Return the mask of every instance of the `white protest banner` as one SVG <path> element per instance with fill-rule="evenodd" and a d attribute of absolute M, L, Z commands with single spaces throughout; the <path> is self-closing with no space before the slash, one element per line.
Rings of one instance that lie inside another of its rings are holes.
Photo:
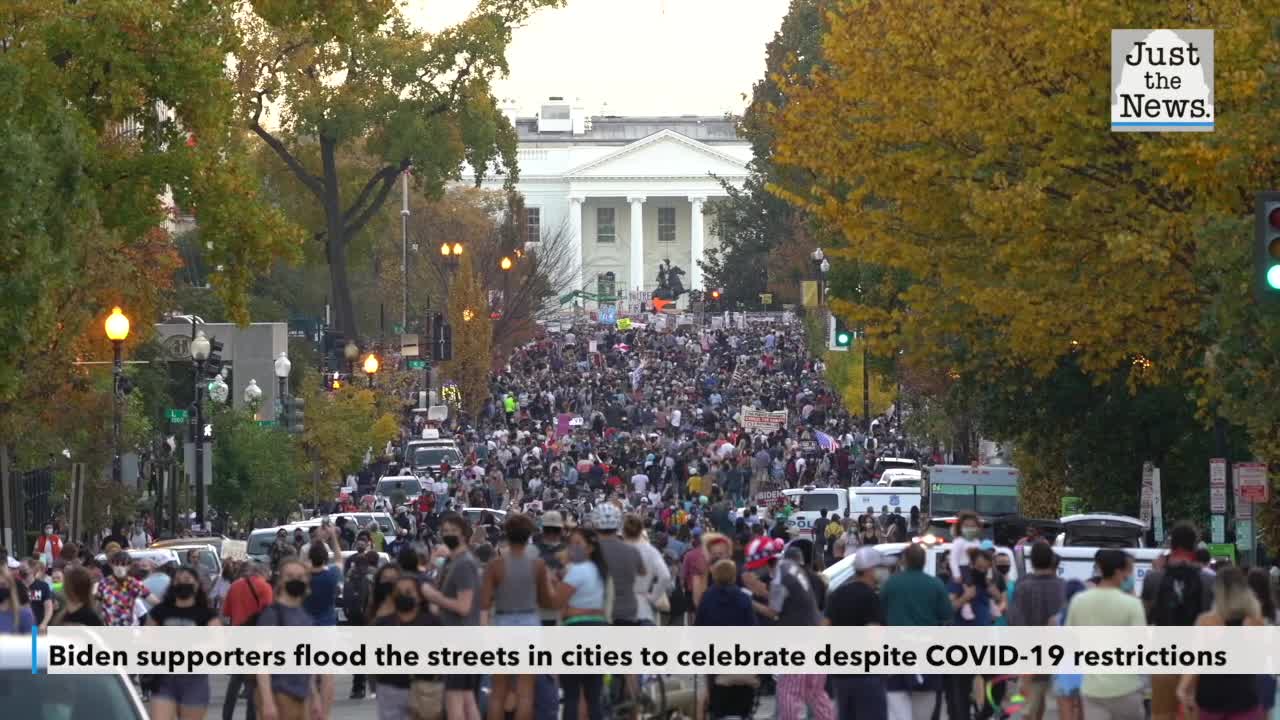
<path fill-rule="evenodd" d="M 786 410 L 772 411 L 759 410 L 748 406 L 743 406 L 741 412 L 739 423 L 744 429 L 750 432 L 761 432 L 770 433 L 786 426 L 788 414 Z"/>

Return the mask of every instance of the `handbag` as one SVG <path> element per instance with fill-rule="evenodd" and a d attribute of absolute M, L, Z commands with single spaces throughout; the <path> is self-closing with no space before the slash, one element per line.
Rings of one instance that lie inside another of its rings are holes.
<path fill-rule="evenodd" d="M 409 709 L 413 720 L 441 720 L 444 715 L 444 683 L 437 679 L 415 678 L 411 680 L 409 696 Z"/>

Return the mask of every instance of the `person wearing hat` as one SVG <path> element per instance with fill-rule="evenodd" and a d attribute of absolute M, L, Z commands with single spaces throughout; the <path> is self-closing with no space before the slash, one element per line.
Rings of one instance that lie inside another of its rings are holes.
<path fill-rule="evenodd" d="M 566 548 L 564 535 L 565 521 L 561 513 L 553 510 L 544 513 L 541 517 L 541 533 L 535 544 L 537 557 L 543 560 L 549 572 L 557 578 L 563 574 L 564 566 L 562 556 Z M 552 608 L 541 608 L 540 613 L 542 626 L 557 626 L 559 619 L 559 611 Z"/>
<path fill-rule="evenodd" d="M 854 558 L 855 575 L 852 581 L 845 583 L 829 594 L 825 611 L 824 625 L 837 626 L 866 626 L 883 624 L 884 620 L 878 592 L 879 586 L 888 579 L 889 569 L 882 554 L 873 547 L 865 546 L 856 551 Z M 832 686 L 840 718 L 853 717 L 886 720 L 888 716 L 887 697 L 885 678 L 880 675 L 832 675 Z"/>

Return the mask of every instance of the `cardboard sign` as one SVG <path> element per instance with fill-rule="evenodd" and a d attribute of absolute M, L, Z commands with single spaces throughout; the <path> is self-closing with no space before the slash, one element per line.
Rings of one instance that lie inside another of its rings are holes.
<path fill-rule="evenodd" d="M 776 411 L 771 412 L 743 406 L 741 412 L 739 423 L 743 428 L 750 432 L 759 432 L 770 433 L 786 426 L 788 414 L 786 410 Z"/>

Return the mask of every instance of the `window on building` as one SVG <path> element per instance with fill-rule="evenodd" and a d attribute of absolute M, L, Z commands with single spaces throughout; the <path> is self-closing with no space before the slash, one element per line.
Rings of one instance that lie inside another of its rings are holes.
<path fill-rule="evenodd" d="M 607 207 L 597 208 L 597 242 L 602 243 L 612 243 L 616 242 L 615 209 Z"/>
<path fill-rule="evenodd" d="M 660 207 L 658 210 L 658 242 L 675 242 L 676 238 L 676 215 L 675 208 L 665 207 Z"/>
<path fill-rule="evenodd" d="M 540 224 L 540 208 L 534 207 L 526 207 L 526 242 L 531 243 L 537 243 L 541 241 Z"/>

